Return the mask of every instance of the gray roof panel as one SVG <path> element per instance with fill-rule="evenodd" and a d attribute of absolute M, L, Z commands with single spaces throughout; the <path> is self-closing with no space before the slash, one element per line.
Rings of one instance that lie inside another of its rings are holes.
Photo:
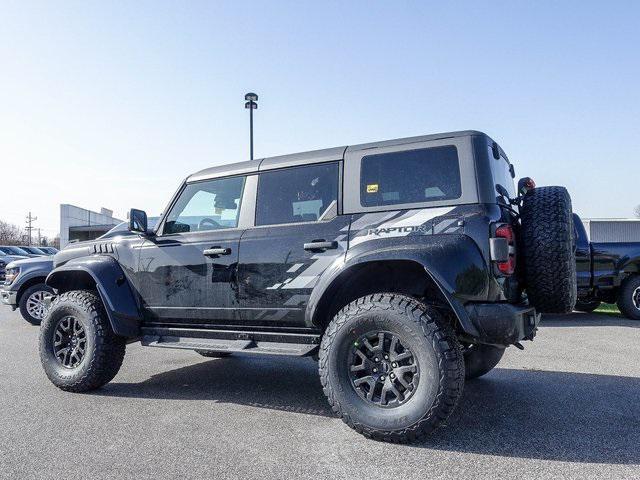
<path fill-rule="evenodd" d="M 312 151 L 266 158 L 265 158 L 258 168 L 261 171 L 293 166 L 342 160 L 347 147 L 346 146 L 332 148 Z"/>
<path fill-rule="evenodd" d="M 470 130 L 404 138 L 363 144 L 345 147 L 345 146 L 278 156 L 251 161 L 247 161 L 213 167 L 205 169 L 193 174 L 187 178 L 187 182 L 193 182 L 228 176 L 255 173 L 261 171 L 293 166 L 343 160 L 345 153 L 354 151 L 421 142 L 476 135 L 486 135 L 481 132 Z"/>
<path fill-rule="evenodd" d="M 348 152 L 384 147 L 429 141 L 478 135 L 486 135 L 483 133 L 478 131 L 468 130 L 466 131 L 462 131 L 442 133 L 429 135 L 410 137 L 362 144 L 350 146 L 347 149 Z"/>
<path fill-rule="evenodd" d="M 188 183 L 220 177 L 245 174 L 257 172 L 262 159 L 257 160 L 240 162 L 212 167 L 200 171 L 193 174 L 186 179 Z"/>

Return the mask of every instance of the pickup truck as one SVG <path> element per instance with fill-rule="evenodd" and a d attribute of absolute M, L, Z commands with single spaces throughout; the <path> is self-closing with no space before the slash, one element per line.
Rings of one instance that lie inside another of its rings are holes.
<path fill-rule="evenodd" d="M 584 225 L 578 215 L 574 214 L 574 225 L 576 237 L 576 263 L 578 298 L 575 309 L 579 311 L 590 312 L 596 309 L 603 302 L 617 305 L 623 315 L 630 319 L 640 320 L 640 242 L 612 242 L 602 243 L 590 242 Z"/>

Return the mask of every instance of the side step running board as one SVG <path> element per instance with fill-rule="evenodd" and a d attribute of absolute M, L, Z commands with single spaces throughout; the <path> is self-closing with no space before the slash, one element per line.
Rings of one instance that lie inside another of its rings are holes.
<path fill-rule="evenodd" d="M 229 336 L 227 331 L 223 337 L 227 338 L 214 338 L 211 330 L 200 336 L 191 329 L 143 329 L 142 345 L 153 347 L 210 351 L 215 352 L 239 352 L 261 354 L 297 356 L 305 356 L 313 354 L 317 350 L 320 339 L 319 335 L 295 335 L 287 336 L 275 335 L 271 338 L 265 338 L 265 334 L 253 335 L 247 332 L 239 332 L 234 338 Z"/>

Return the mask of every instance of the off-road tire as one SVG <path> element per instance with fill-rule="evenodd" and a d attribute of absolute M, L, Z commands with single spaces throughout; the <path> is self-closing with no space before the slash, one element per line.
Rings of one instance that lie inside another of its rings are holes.
<path fill-rule="evenodd" d="M 349 426 L 366 437 L 389 442 L 402 443 L 420 440 L 446 421 L 455 408 L 462 394 L 464 385 L 464 362 L 462 348 L 448 322 L 434 309 L 425 305 L 410 297 L 392 293 L 378 293 L 359 298 L 346 306 L 332 319 L 325 332 L 319 351 L 319 373 L 324 392 L 333 411 Z M 364 399 L 358 394 L 349 377 L 349 366 L 347 360 L 351 348 L 355 348 L 354 341 L 361 333 L 381 329 L 398 335 L 403 343 L 409 346 L 420 366 L 420 379 L 411 397 L 404 403 L 391 409 L 376 405 Z"/>
<path fill-rule="evenodd" d="M 622 314 L 627 318 L 634 320 L 640 320 L 640 309 L 634 303 L 634 294 L 639 295 L 638 290 L 640 287 L 640 275 L 632 275 L 625 279 L 618 290 L 617 301 L 617 305 Z M 640 305 L 640 299 L 637 300 Z"/>
<path fill-rule="evenodd" d="M 465 372 L 465 379 L 470 380 L 480 377 L 488 373 L 498 365 L 504 354 L 505 348 L 481 344 L 473 344 L 464 350 Z"/>
<path fill-rule="evenodd" d="M 535 188 L 524 195 L 521 211 L 521 227 L 520 246 L 523 252 L 525 286 L 530 303 L 541 313 L 568 313 L 573 310 L 577 297 L 577 288 L 575 254 L 575 234 L 570 195 L 564 187 L 551 186 Z"/>
<path fill-rule="evenodd" d="M 222 358 L 226 357 L 231 356 L 232 352 L 219 352 L 215 351 L 199 350 L 195 350 L 195 352 L 204 357 L 211 358 Z"/>
<path fill-rule="evenodd" d="M 42 291 L 48 293 L 53 294 L 53 289 L 49 287 L 43 283 L 39 283 L 29 287 L 22 293 L 20 298 L 19 305 L 20 312 L 22 316 L 26 321 L 32 325 L 37 326 L 41 324 L 42 320 L 31 315 L 28 310 L 27 306 L 27 302 L 30 296 L 37 292 Z"/>
<path fill-rule="evenodd" d="M 601 305 L 601 301 L 596 300 L 592 301 L 583 301 L 577 300 L 574 310 L 579 312 L 590 313 L 594 311 Z"/>
<path fill-rule="evenodd" d="M 40 354 L 41 362 L 47 376 L 54 385 L 63 390 L 73 392 L 84 392 L 96 389 L 111 381 L 119 371 L 125 355 L 126 341 L 124 337 L 117 336 L 113 331 L 101 300 L 96 294 L 90 291 L 79 290 L 63 293 L 54 299 L 41 325 L 40 340 Z M 80 364 L 73 368 L 65 367 L 54 355 L 54 333 L 59 321 L 66 316 L 73 316 L 81 325 L 86 333 L 86 342 L 85 353 Z"/>

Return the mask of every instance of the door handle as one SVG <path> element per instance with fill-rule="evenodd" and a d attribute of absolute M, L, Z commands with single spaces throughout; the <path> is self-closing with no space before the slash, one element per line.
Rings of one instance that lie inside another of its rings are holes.
<path fill-rule="evenodd" d="M 227 255 L 231 254 L 231 248 L 213 247 L 209 249 L 205 249 L 203 252 L 203 255 L 209 257 L 217 257 L 221 255 Z"/>
<path fill-rule="evenodd" d="M 307 243 L 304 243 L 304 250 L 320 250 L 335 249 L 339 246 L 337 241 L 329 241 L 319 240 L 311 242 Z"/>

